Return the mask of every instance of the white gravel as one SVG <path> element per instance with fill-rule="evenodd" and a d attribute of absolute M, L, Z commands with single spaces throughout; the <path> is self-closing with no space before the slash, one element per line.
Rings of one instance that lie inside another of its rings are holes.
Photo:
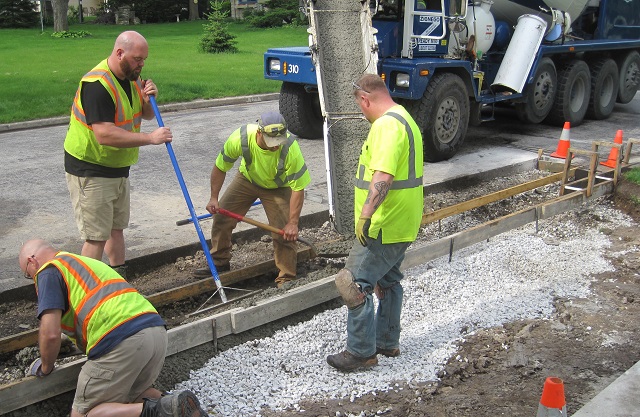
<path fill-rule="evenodd" d="M 410 384 L 437 380 L 437 373 L 456 351 L 456 345 L 474 330 L 491 327 L 520 319 L 544 318 L 552 314 L 554 297 L 588 297 L 591 275 L 612 270 L 612 265 L 602 256 L 610 241 L 603 230 L 632 225 L 632 220 L 614 209 L 606 202 L 559 216 L 551 220 L 540 223 L 538 234 L 531 224 L 455 253 L 451 264 L 445 257 L 407 271 L 403 285 L 406 292 L 402 318 L 401 356 L 393 359 L 380 357 L 378 366 L 368 371 L 345 373 L 338 372 L 326 364 L 325 356 L 344 349 L 346 338 L 346 307 L 323 312 L 311 320 L 280 331 L 268 338 L 252 341 L 225 351 L 210 360 L 204 367 L 191 372 L 191 378 L 175 387 L 192 389 L 213 414 L 223 416 L 259 416 L 262 406 L 274 409 L 299 409 L 298 403 L 301 399 L 340 398 L 353 399 L 367 393 L 399 389 L 402 382 Z"/>

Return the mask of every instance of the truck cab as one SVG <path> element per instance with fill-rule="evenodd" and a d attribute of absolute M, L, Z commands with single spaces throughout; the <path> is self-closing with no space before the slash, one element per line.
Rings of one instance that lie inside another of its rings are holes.
<path fill-rule="evenodd" d="M 640 85 L 640 3 L 623 0 L 425 0 L 375 0 L 370 2 L 372 24 L 376 31 L 378 70 L 395 100 L 406 107 L 421 128 L 423 135 L 425 160 L 435 162 L 451 158 L 462 146 L 469 124 L 476 125 L 491 118 L 492 112 L 481 111 L 496 106 L 512 106 L 518 118 L 527 123 L 549 123 L 561 126 L 566 120 L 577 126 L 584 118 L 601 119 L 611 116 L 615 103 L 629 103 Z M 314 46 L 310 36 L 310 47 L 268 49 L 264 56 L 265 78 L 281 81 L 280 111 L 287 120 L 292 132 L 302 138 L 321 138 L 323 117 L 318 95 Z M 349 59 L 350 51 L 345 51 L 345 59 Z"/>

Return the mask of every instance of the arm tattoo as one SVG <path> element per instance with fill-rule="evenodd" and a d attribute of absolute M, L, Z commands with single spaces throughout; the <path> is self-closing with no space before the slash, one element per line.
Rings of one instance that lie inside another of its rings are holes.
<path fill-rule="evenodd" d="M 382 204 L 386 197 L 388 193 L 390 188 L 390 184 L 385 181 L 381 181 L 374 184 L 374 188 L 378 191 L 378 195 L 374 199 L 374 209 L 376 209 Z M 370 199 L 368 195 L 367 201 Z M 369 195 L 371 194 L 370 191 Z"/>

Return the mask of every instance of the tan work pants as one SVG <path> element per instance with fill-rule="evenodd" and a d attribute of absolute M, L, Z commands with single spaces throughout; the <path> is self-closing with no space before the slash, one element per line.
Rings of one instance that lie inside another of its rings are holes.
<path fill-rule="evenodd" d="M 270 225 L 282 230 L 289 220 L 291 188 L 265 189 L 255 185 L 246 179 L 239 171 L 223 194 L 219 201 L 221 208 L 245 216 L 254 201 L 259 198 L 265 211 Z M 237 220 L 216 213 L 213 217 L 211 237 L 211 256 L 216 265 L 228 265 L 231 258 L 231 234 L 237 224 Z M 296 275 L 297 253 L 297 242 L 284 240 L 282 236 L 275 233 L 271 233 L 273 239 L 275 263 L 280 272 L 275 282 L 282 282 L 295 279 Z"/>

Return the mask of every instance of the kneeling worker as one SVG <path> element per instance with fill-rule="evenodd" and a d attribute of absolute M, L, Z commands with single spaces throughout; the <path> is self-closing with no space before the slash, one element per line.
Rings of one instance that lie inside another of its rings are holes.
<path fill-rule="evenodd" d="M 163 396 L 157 389 L 151 388 L 163 367 L 167 346 L 167 334 L 164 321 L 150 303 L 109 266 L 95 259 L 57 250 L 44 240 L 35 239 L 24 243 L 19 254 L 19 266 L 25 277 L 34 280 L 38 298 L 39 346 L 41 357 L 35 360 L 28 369 L 28 375 L 44 377 L 53 373 L 61 342 L 61 332 L 68 336 L 88 358 L 80 372 L 70 417 L 125 416 L 158 417 L 203 417 L 208 415 L 201 409 L 198 399 L 189 391 L 179 391 Z"/>
<path fill-rule="evenodd" d="M 257 124 L 250 124 L 240 127 L 229 136 L 217 158 L 211 174 L 211 196 L 206 208 L 213 216 L 213 223 L 211 235 L 211 255 L 218 272 L 230 270 L 231 248 L 231 234 L 237 224 L 237 220 L 216 213 L 219 208 L 244 216 L 256 199 L 260 199 L 265 211 L 270 225 L 284 231 L 284 236 L 272 232 L 275 262 L 280 272 L 275 281 L 279 287 L 286 282 L 296 278 L 298 225 L 304 199 L 304 189 L 310 182 L 310 175 L 297 141 L 290 137 L 285 120 L 278 112 L 267 112 L 262 114 Z M 219 201 L 219 194 L 227 173 L 239 157 L 243 157 L 238 172 Z M 194 270 L 195 276 L 212 276 L 209 267 Z"/>

